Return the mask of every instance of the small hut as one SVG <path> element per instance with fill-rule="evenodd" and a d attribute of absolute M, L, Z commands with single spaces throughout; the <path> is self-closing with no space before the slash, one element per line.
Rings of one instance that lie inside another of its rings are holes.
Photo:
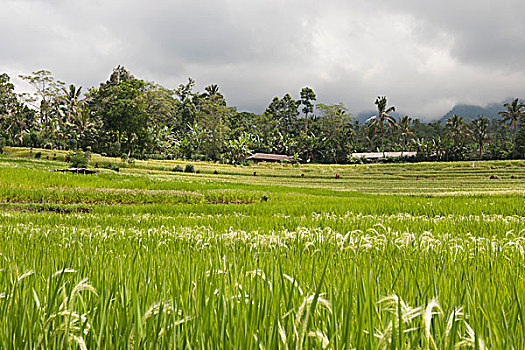
<path fill-rule="evenodd" d="M 273 154 L 259 153 L 255 153 L 255 154 L 245 159 L 250 160 L 257 162 L 292 162 L 295 160 L 291 157 L 286 155 Z"/>

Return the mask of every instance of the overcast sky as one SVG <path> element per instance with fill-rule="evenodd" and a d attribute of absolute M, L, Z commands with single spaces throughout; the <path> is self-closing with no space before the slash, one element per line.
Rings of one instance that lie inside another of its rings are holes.
<path fill-rule="evenodd" d="M 217 83 L 230 104 L 243 110 L 261 113 L 274 96 L 281 96 L 288 92 L 296 99 L 303 86 L 312 87 L 318 96 L 318 102 L 329 103 L 343 102 L 353 113 L 374 109 L 375 96 L 384 95 L 400 111 L 416 117 L 435 118 L 444 114 L 458 102 L 484 105 L 511 97 L 525 97 L 525 0 L 368 0 L 364 1 L 296 0 L 185 0 L 181 1 L 93 0 L 0 0 L 0 72 L 8 72 L 18 89 L 30 89 L 16 76 L 41 69 L 50 70 L 57 79 L 86 87 L 95 86 L 106 80 L 114 67 L 122 64 L 137 77 L 174 88 L 191 77 L 196 80 L 198 90 L 211 83 Z"/>

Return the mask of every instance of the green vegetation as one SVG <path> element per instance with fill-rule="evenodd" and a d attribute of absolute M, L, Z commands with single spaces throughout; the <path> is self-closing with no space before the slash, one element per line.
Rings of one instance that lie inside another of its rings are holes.
<path fill-rule="evenodd" d="M 525 261 L 525 218 L 523 210 L 525 191 L 525 161 L 349 165 L 295 165 L 265 164 L 237 166 L 195 161 L 190 173 L 185 161 L 137 160 L 132 164 L 123 159 L 92 155 L 91 164 L 98 166 L 98 175 L 79 175 L 49 171 L 63 165 L 66 151 L 6 147 L 0 158 L 0 348 L 134 348 L 279 348 L 388 349 L 397 348 L 452 349 L 456 347 L 498 349 L 525 348 L 525 283 L 522 272 Z M 120 166 L 120 173 L 109 169 Z"/>
<path fill-rule="evenodd" d="M 385 96 L 375 98 L 375 112 L 365 120 L 355 120 L 350 108 L 341 104 L 315 104 L 317 97 L 312 88 L 303 87 L 295 100 L 288 92 L 281 98 L 275 96 L 261 114 L 238 111 L 236 107 L 229 105 L 216 84 L 207 85 L 203 92 L 195 91 L 195 81 L 191 79 L 175 88 L 168 88 L 135 77 L 123 67 L 117 66 L 107 80 L 83 92 L 82 88 L 56 80 L 49 71 L 42 70 L 19 76 L 32 87 L 33 94 L 17 94 L 8 74 L 0 74 L 0 154 L 4 145 L 75 151 L 79 149 L 122 158 L 131 164 L 137 159 L 180 159 L 210 161 L 233 164 L 245 164 L 249 155 L 257 152 L 284 154 L 305 163 L 343 164 L 364 162 L 351 156 L 359 152 L 416 151 L 418 156 L 400 159 L 385 159 L 386 162 L 403 161 L 503 160 L 525 158 L 525 104 L 517 98 L 498 107 L 496 118 L 487 118 L 480 114 L 477 119 L 471 119 L 470 108 L 457 110 L 445 120 L 428 123 L 395 113 L 395 108 Z"/>

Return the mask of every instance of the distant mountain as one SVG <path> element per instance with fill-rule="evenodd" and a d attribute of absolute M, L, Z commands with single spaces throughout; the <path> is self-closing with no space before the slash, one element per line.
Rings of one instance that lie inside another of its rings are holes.
<path fill-rule="evenodd" d="M 501 117 L 497 113 L 506 109 L 502 106 L 506 103 L 511 103 L 512 99 L 509 98 L 501 102 L 488 104 L 488 105 L 484 107 L 476 105 L 460 104 L 455 105 L 449 112 L 437 120 L 439 121 L 444 124 L 448 118 L 452 117 L 455 114 L 468 120 L 475 119 L 480 115 L 491 120 L 499 118 Z M 361 112 L 354 115 L 355 119 L 361 124 L 365 123 L 367 119 L 377 114 L 377 111 L 364 111 L 366 112 Z M 405 114 L 395 112 L 390 114 L 397 119 Z M 417 117 L 410 116 L 414 119 L 417 119 Z M 519 102 L 525 103 L 523 100 Z M 427 119 L 421 118 L 423 120 Z M 431 120 L 432 122 L 436 120 Z"/>
<path fill-rule="evenodd" d="M 474 119 L 481 115 L 491 120 L 499 118 L 498 112 L 505 110 L 503 104 L 512 102 L 512 99 L 508 99 L 502 102 L 489 104 L 485 107 L 474 105 L 458 104 L 452 108 L 449 112 L 439 119 L 440 122 L 444 123 L 447 119 L 451 117 L 455 114 L 466 119 Z"/>

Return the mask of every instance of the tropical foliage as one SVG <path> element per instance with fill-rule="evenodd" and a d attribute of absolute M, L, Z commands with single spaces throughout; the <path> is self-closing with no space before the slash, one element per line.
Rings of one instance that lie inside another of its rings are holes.
<path fill-rule="evenodd" d="M 355 119 L 347 106 L 340 104 L 315 104 L 317 97 L 312 88 L 305 87 L 300 90 L 297 101 L 290 93 L 272 99 L 262 114 L 243 112 L 228 104 L 218 85 L 214 84 L 205 87 L 203 92 L 196 91 L 194 80 L 190 78 L 173 90 L 135 77 L 122 66 L 118 66 L 100 86 L 86 89 L 59 81 L 48 71 L 42 70 L 19 76 L 33 88 L 33 94 L 17 93 L 7 74 L 0 75 L 0 145 L 53 148 L 74 151 L 78 148 L 117 157 L 167 159 L 180 158 L 218 161 L 228 163 L 243 163 L 250 154 L 257 152 L 287 154 L 305 162 L 328 163 L 347 163 L 356 161 L 351 154 L 355 152 L 417 151 L 418 155 L 411 160 L 505 159 L 523 157 L 525 147 L 524 132 L 525 105 L 518 98 L 502 107 L 500 120 L 489 120 L 483 117 L 473 120 L 466 119 L 459 115 L 453 115 L 443 124 L 436 122 L 426 123 L 408 116 L 396 117 L 394 106 L 389 106 L 387 96 L 378 96 L 374 102 L 377 112 L 363 123 Z"/>

